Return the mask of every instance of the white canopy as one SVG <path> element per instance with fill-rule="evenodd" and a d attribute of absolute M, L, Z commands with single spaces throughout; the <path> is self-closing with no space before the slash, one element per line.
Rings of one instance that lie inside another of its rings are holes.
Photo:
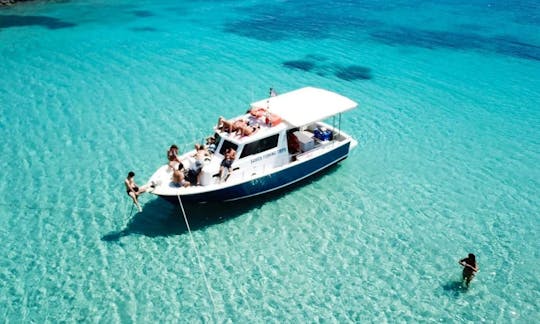
<path fill-rule="evenodd" d="M 325 119 L 332 116 L 352 109 L 357 107 L 357 103 L 343 96 L 333 92 L 322 89 L 311 87 L 307 87 L 296 90 L 250 104 L 252 108 L 264 108 L 279 116 L 285 121 L 296 127 L 302 126 L 307 124 Z"/>

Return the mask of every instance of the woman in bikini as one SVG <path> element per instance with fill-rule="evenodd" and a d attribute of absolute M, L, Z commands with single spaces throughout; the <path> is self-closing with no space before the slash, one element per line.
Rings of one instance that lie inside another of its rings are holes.
<path fill-rule="evenodd" d="M 179 163 L 181 163 L 181 160 L 180 160 L 178 147 L 174 144 L 173 143 L 167 152 L 168 165 L 171 170 L 175 170 L 178 166 Z"/>
<path fill-rule="evenodd" d="M 184 174 L 182 170 L 176 170 L 173 172 L 172 181 L 173 185 L 174 185 L 177 187 L 186 187 L 190 186 L 190 182 L 185 180 L 185 178 Z"/>
<path fill-rule="evenodd" d="M 250 125 L 246 124 L 240 127 L 237 133 L 238 134 L 242 136 L 249 136 L 255 132 L 260 128 L 259 124 Z"/>
<path fill-rule="evenodd" d="M 466 287 L 468 288 L 472 279 L 473 279 L 475 274 L 479 269 L 476 262 L 474 254 L 470 253 L 467 258 L 461 259 L 458 263 L 463 266 L 462 280 L 466 282 Z"/>

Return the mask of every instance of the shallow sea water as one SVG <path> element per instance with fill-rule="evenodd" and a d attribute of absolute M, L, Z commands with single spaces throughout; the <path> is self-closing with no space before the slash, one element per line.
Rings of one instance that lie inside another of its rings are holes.
<path fill-rule="evenodd" d="M 7 322 L 349 322 L 537 322 L 540 318 L 539 195 L 540 131 L 540 10 L 534 1 L 489 1 L 427 3 L 422 1 L 363 2 L 161 1 L 96 1 L 34 2 L 0 10 L 0 169 L 0 308 L 0 316 Z M 358 138 L 359 145 L 344 163 L 283 192 L 236 203 L 185 206 L 210 289 L 210 295 L 180 209 L 150 195 L 143 197 L 143 213 L 134 213 L 121 183 L 130 169 L 141 184 L 164 162 L 165 151 L 172 142 L 186 148 L 207 135 L 219 115 L 232 117 L 246 110 L 248 103 L 265 97 L 270 86 L 282 93 L 308 85 L 330 89 L 356 100 L 360 107 L 344 116 L 343 129 Z M 480 270 L 468 291 L 460 287 L 461 268 L 456 262 L 470 252 L 477 254 Z"/>

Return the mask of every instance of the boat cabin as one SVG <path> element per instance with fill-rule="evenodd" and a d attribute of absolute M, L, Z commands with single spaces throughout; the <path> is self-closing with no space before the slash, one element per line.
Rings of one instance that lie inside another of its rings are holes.
<path fill-rule="evenodd" d="M 221 117 L 214 129 L 214 136 L 216 148 L 213 158 L 204 166 L 200 179 L 200 186 L 208 185 L 224 180 L 219 178 L 221 161 L 225 158 L 225 152 L 229 149 L 233 149 L 236 153 L 235 159 L 232 165 L 232 172 L 226 177 L 227 181 L 232 181 L 255 177 L 260 174 L 267 173 L 272 170 L 310 157 L 323 147 L 349 138 L 341 135 L 338 128 L 320 121 L 326 117 L 334 117 L 334 126 L 337 121 L 335 111 L 329 110 L 324 101 L 311 102 L 311 109 L 307 107 L 303 109 L 309 101 L 310 93 L 304 93 L 302 102 L 296 102 L 298 98 L 294 91 L 278 97 L 274 97 L 252 104 L 250 109 L 244 114 L 230 120 L 226 120 Z M 303 88 L 303 92 L 321 91 L 314 88 Z M 350 102 L 346 102 L 347 107 L 352 106 Z M 331 104 L 335 106 L 335 100 Z"/>

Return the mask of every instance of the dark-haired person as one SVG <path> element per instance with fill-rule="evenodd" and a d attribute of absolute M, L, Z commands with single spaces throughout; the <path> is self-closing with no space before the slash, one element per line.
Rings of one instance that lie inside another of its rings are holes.
<path fill-rule="evenodd" d="M 214 153 L 216 149 L 215 137 L 211 136 L 206 139 L 206 147 L 207 151 L 211 154 L 215 154 Z"/>
<path fill-rule="evenodd" d="M 182 163 L 181 162 L 179 155 L 179 151 L 178 147 L 174 144 L 173 145 L 172 144 L 167 152 L 167 156 L 169 168 L 174 171 L 178 167 L 178 163 Z"/>
<path fill-rule="evenodd" d="M 459 264 L 463 266 L 463 271 L 462 276 L 463 276 L 462 280 L 465 281 L 467 288 L 469 287 L 470 283 L 473 278 L 475 274 L 479 269 L 476 262 L 475 255 L 471 253 L 469 253 L 467 258 L 464 258 L 459 261 Z"/>
<path fill-rule="evenodd" d="M 232 171 L 232 164 L 236 156 L 236 152 L 235 150 L 231 148 L 227 148 L 225 152 L 225 154 L 224 158 L 221 163 L 220 168 L 219 177 L 220 181 L 226 181 L 230 175 Z M 225 169 L 227 169 L 227 174 L 223 180 L 223 178 Z"/>
<path fill-rule="evenodd" d="M 138 200 L 138 196 L 146 191 L 146 190 L 145 186 L 139 187 L 137 185 L 134 179 L 135 175 L 134 171 L 130 171 L 127 177 L 124 182 L 126 189 L 127 194 L 132 198 L 134 203 L 137 207 L 139 212 L 143 211 L 142 210 L 141 206 L 139 204 Z"/>
<path fill-rule="evenodd" d="M 172 180 L 172 184 L 177 187 L 186 187 L 190 186 L 190 182 L 185 180 L 184 172 L 183 171 L 183 167 L 182 169 L 176 170 L 173 173 Z"/>

